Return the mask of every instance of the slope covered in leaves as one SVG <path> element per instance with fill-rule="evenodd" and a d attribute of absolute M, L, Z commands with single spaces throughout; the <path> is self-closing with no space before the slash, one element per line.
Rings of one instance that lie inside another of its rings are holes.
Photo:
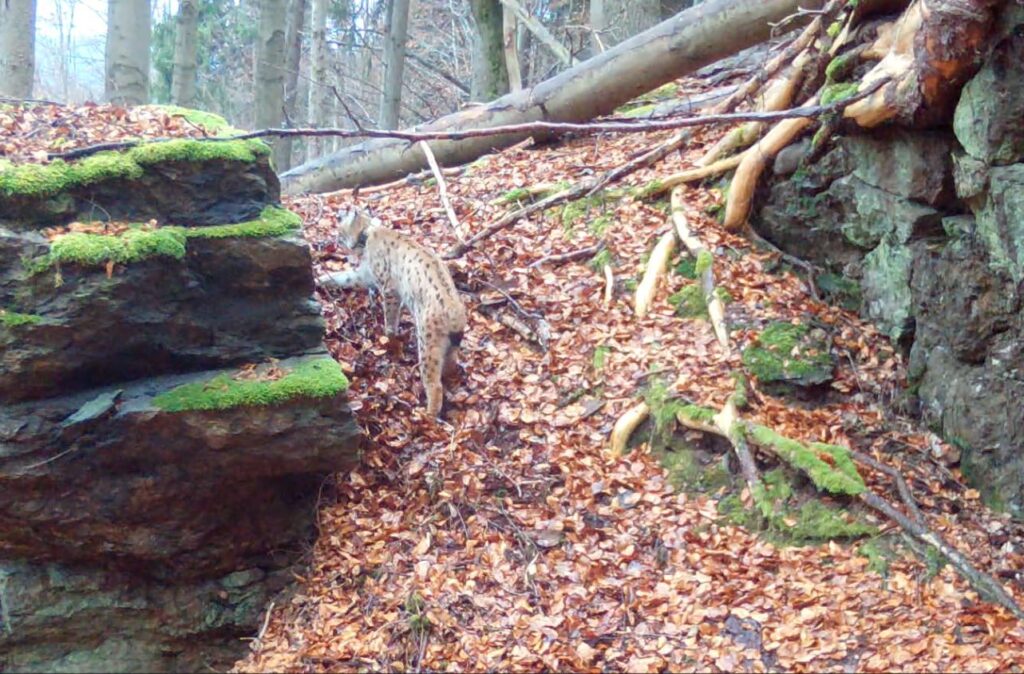
<path fill-rule="evenodd" d="M 738 355 L 724 357 L 707 322 L 679 317 L 666 300 L 683 282 L 673 274 L 647 318 L 635 319 L 628 284 L 667 225 L 665 207 L 628 196 L 593 206 L 576 221 L 572 208 L 552 210 L 495 236 L 450 266 L 471 307 L 462 381 L 452 389 L 448 429 L 424 418 L 408 316 L 399 341 L 383 338 L 381 311 L 364 291 L 320 295 L 329 323 L 329 346 L 353 380 L 351 395 L 371 439 L 362 467 L 324 490 L 308 576 L 269 610 L 268 622 L 238 671 L 441 670 L 855 670 L 988 671 L 1024 668 L 1024 628 L 1001 609 L 981 601 L 948 566 L 932 577 L 917 560 L 898 558 L 882 578 L 852 546 L 777 547 L 723 521 L 712 498 L 676 494 L 644 444 L 619 461 L 603 455 L 612 424 L 653 378 L 686 379 L 681 393 L 694 402 L 720 408 L 734 388 L 728 373 L 740 367 Z M 716 198 L 706 187 L 689 189 L 687 217 L 705 245 L 716 252 L 716 280 L 733 298 L 726 311 L 737 344 L 747 343 L 769 320 L 815 319 L 830 329 L 839 364 L 831 395 L 819 406 L 789 406 L 767 395 L 755 395 L 749 417 L 796 438 L 851 445 L 899 467 L 908 475 L 930 524 L 1021 598 L 1021 536 L 1007 518 L 987 511 L 953 472 L 928 457 L 949 449 L 931 435 L 885 413 L 880 403 L 897 391 L 904 365 L 879 334 L 853 314 L 810 300 L 803 283 L 789 273 L 767 274 L 773 257 L 722 231 L 709 214 Z M 500 198 L 516 188 L 575 179 L 616 166 L 660 137 L 584 138 L 553 147 L 519 147 L 478 161 L 468 170 L 446 180 L 463 227 L 475 233 L 511 206 Z M 318 271 L 345 267 L 344 252 L 333 244 L 334 210 L 357 203 L 440 252 L 457 241 L 432 180 L 363 193 L 301 198 L 289 204 L 304 216 Z M 600 235 L 607 241 L 617 283 L 612 303 L 603 305 L 605 278 L 586 261 L 530 266 L 545 256 L 594 245 Z M 542 316 L 551 330 L 546 351 L 491 317 L 497 306 L 536 328 Z M 634 186 L 686 166 L 713 137 L 709 133 L 684 156 L 632 178 Z M 885 493 L 882 476 L 868 476 Z"/>
<path fill-rule="evenodd" d="M 630 288 L 658 237 L 669 228 L 664 205 L 626 196 L 551 210 L 492 237 L 450 267 L 470 306 L 470 324 L 464 344 L 462 381 L 450 391 L 449 428 L 424 418 L 408 316 L 400 339 L 384 339 L 381 312 L 366 292 L 319 293 L 329 325 L 328 344 L 352 380 L 350 395 L 370 439 L 362 468 L 324 485 L 308 573 L 268 609 L 267 622 L 238 671 L 451 670 L 829 670 L 1002 671 L 1024 669 L 1024 629 L 1004 611 L 981 601 L 948 566 L 932 577 L 925 564 L 900 558 L 880 577 L 854 546 L 778 547 L 722 519 L 713 497 L 674 493 L 664 470 L 643 443 L 622 460 L 604 455 L 611 425 L 655 381 L 685 381 L 679 392 L 693 402 L 719 408 L 734 388 L 730 373 L 740 368 L 739 349 L 724 357 L 707 322 L 679 317 L 667 300 L 687 281 L 674 273 L 644 320 L 633 316 Z M 721 230 L 712 216 L 718 197 L 704 186 L 687 191 L 687 218 L 705 245 L 716 253 L 716 280 L 733 297 L 726 314 L 738 346 L 748 343 L 769 321 L 814 319 L 829 329 L 839 365 L 829 394 L 820 404 L 795 406 L 766 395 L 753 395 L 748 416 L 795 438 L 847 444 L 898 466 L 907 474 L 929 523 L 1021 599 L 1022 537 L 1019 525 L 987 510 L 938 457 L 954 450 L 882 409 L 903 378 L 903 363 L 880 336 L 854 315 L 810 300 L 803 281 L 774 269 L 776 258 Z M 485 158 L 447 182 L 465 234 L 479 230 L 508 209 L 523 187 L 574 180 L 618 165 L 661 137 L 584 138 L 541 148 L 520 147 Z M 203 135 L 177 116 L 99 106 L 82 108 L 3 108 L 3 157 L 44 162 L 45 152 L 138 135 Z M 345 267 L 345 252 L 333 243 L 334 210 L 351 203 L 363 206 L 440 252 L 457 241 L 431 180 L 372 192 L 303 198 L 288 204 L 304 216 L 318 271 Z M 616 282 L 611 304 L 604 305 L 605 277 L 586 260 L 530 266 L 549 255 L 580 250 L 604 238 Z M 690 151 L 629 179 L 634 187 L 688 165 L 716 135 L 699 135 Z M 494 318 L 500 313 L 549 332 L 546 350 Z M 887 491 L 881 476 L 868 475 L 874 487 Z"/>

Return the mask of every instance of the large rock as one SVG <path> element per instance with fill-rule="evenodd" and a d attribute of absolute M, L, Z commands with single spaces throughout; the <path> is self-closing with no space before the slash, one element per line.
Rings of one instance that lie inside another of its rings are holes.
<path fill-rule="evenodd" d="M 990 165 L 1004 165 L 1024 160 L 1024 77 L 1024 8 L 1017 3 L 1005 3 L 1006 7 L 1000 20 L 999 32 L 1002 38 L 977 75 L 964 86 L 954 115 L 953 128 L 960 143 L 970 155 Z"/>
<path fill-rule="evenodd" d="M 194 671 L 227 668 L 246 646 L 241 638 L 255 634 L 269 599 L 283 587 L 313 534 L 316 502 L 325 478 L 356 463 L 361 435 L 343 395 L 348 382 L 322 345 L 323 323 L 314 300 L 309 248 L 298 234 L 299 219 L 277 205 L 278 187 L 262 143 L 185 143 L 134 148 L 120 156 L 103 155 L 75 164 L 24 167 L 0 163 L 0 671 Z M 68 224 L 88 217 L 90 207 L 115 222 Z"/>
<path fill-rule="evenodd" d="M 311 262 L 307 244 L 297 235 L 266 237 L 247 236 L 189 239 L 181 261 L 159 255 L 120 266 L 108 277 L 102 270 L 77 264 L 61 264 L 59 286 L 55 285 L 56 268 L 28 275 L 20 264 L 0 276 L 0 305 L 41 318 L 37 321 L 0 331 L 0 401 L 23 400 L 126 380 L 174 372 L 214 368 L 284 357 L 320 347 L 323 331 L 319 308 L 312 296 Z M 18 261 L 45 246 L 36 233 L 15 234 L 0 227 L 0 242 Z"/>
<path fill-rule="evenodd" d="M 1024 279 L 1024 163 L 1001 167 L 992 167 L 988 173 L 988 186 L 982 206 L 976 212 L 978 232 L 987 249 L 993 269 L 1006 273 L 1018 282 Z"/>

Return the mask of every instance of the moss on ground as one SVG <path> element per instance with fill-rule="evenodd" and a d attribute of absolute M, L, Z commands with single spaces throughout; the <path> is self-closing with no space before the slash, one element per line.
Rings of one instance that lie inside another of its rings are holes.
<path fill-rule="evenodd" d="M 784 322 L 777 322 L 769 325 L 758 338 L 757 343 L 748 347 L 743 351 L 742 360 L 745 367 L 763 383 L 794 381 L 806 384 L 817 384 L 831 379 L 832 361 L 830 354 L 823 348 L 817 349 L 807 343 L 808 327 Z"/>
<path fill-rule="evenodd" d="M 284 376 L 275 380 L 261 380 L 239 379 L 227 374 L 221 374 L 206 381 L 186 384 L 156 396 L 153 400 L 153 405 L 168 412 L 221 410 L 245 406 L 263 406 L 280 404 L 295 398 L 320 398 L 331 397 L 347 390 L 348 382 L 338 363 L 331 358 L 323 358 L 300 364 Z"/>
<path fill-rule="evenodd" d="M 815 498 L 798 503 L 791 473 L 782 467 L 766 472 L 763 476 L 762 492 L 755 499 L 759 507 L 755 509 L 747 509 L 741 501 L 739 494 L 731 494 L 719 502 L 719 511 L 730 521 L 750 529 L 765 531 L 770 539 L 778 543 L 790 545 L 817 544 L 831 540 L 859 538 L 877 533 L 877 529 L 844 509 Z"/>
<path fill-rule="evenodd" d="M 668 298 L 668 302 L 675 307 L 677 315 L 686 318 L 697 318 L 708 319 L 707 304 L 705 300 L 703 292 L 699 284 L 692 283 L 685 286 Z"/>
<path fill-rule="evenodd" d="M 45 319 L 40 315 L 20 313 L 0 308 L 0 325 L 9 328 L 30 325 L 35 325 L 40 323 Z"/>
<path fill-rule="evenodd" d="M 53 241 L 48 255 L 24 262 L 29 273 L 39 273 L 53 266 L 63 264 L 75 264 L 83 266 L 104 266 L 109 263 L 126 264 L 156 257 L 168 257 L 179 260 L 185 257 L 188 239 L 202 238 L 255 237 L 277 237 L 298 229 L 301 225 L 301 218 L 287 209 L 268 205 L 258 219 L 241 223 L 203 227 L 168 226 L 155 229 L 146 229 L 141 225 L 136 225 L 121 234 L 109 235 L 74 232 L 63 235 Z"/>
<path fill-rule="evenodd" d="M 781 435 L 766 426 L 751 423 L 749 437 L 758 444 L 772 447 L 775 453 L 788 464 L 804 472 L 820 490 L 834 494 L 854 496 L 865 491 L 866 487 L 846 449 L 838 446 L 815 443 L 809 446 Z M 829 460 L 822 459 L 822 454 L 827 455 Z"/>
<path fill-rule="evenodd" d="M 270 146 L 257 139 L 222 141 L 214 141 L 195 139 L 175 139 L 169 141 L 142 143 L 124 151 L 99 153 L 69 162 L 58 159 L 46 164 L 14 164 L 10 162 L 0 162 L 0 195 L 7 196 L 41 197 L 52 196 L 71 189 L 113 179 L 136 179 L 143 176 L 145 166 L 173 161 L 202 162 L 220 160 L 227 161 L 254 162 L 258 157 L 270 154 Z M 205 128 L 216 136 L 235 135 L 242 132 L 230 127 L 223 119 L 214 114 L 167 106 L 168 113 L 182 115 L 189 121 Z"/>

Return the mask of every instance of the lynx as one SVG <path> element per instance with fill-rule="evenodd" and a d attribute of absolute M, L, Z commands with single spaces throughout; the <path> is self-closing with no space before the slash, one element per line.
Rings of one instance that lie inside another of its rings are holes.
<path fill-rule="evenodd" d="M 338 238 L 345 247 L 361 252 L 360 265 L 353 270 L 323 274 L 318 281 L 323 286 L 376 288 L 382 296 L 385 330 L 390 336 L 397 331 L 402 307 L 411 310 L 416 330 L 420 375 L 426 395 L 426 412 L 433 417 L 439 417 L 443 401 L 442 374 L 449 374 L 455 369 L 458 351 L 467 320 L 465 309 L 445 264 L 433 253 L 400 233 L 384 227 L 380 220 L 355 209 L 339 214 Z"/>

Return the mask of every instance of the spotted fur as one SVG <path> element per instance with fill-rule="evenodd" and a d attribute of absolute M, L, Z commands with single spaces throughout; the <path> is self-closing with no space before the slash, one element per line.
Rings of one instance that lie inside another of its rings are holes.
<path fill-rule="evenodd" d="M 455 370 L 459 347 L 467 321 L 465 308 L 446 266 L 434 253 L 400 233 L 384 227 L 378 219 L 354 209 L 340 215 L 339 238 L 343 245 L 362 252 L 360 265 L 352 270 L 325 274 L 318 280 L 322 286 L 375 288 L 380 292 L 383 300 L 385 331 L 390 335 L 397 330 L 402 308 L 408 308 L 413 316 L 416 331 L 420 374 L 426 395 L 426 412 L 435 417 L 440 414 L 443 400 L 442 376 Z"/>

